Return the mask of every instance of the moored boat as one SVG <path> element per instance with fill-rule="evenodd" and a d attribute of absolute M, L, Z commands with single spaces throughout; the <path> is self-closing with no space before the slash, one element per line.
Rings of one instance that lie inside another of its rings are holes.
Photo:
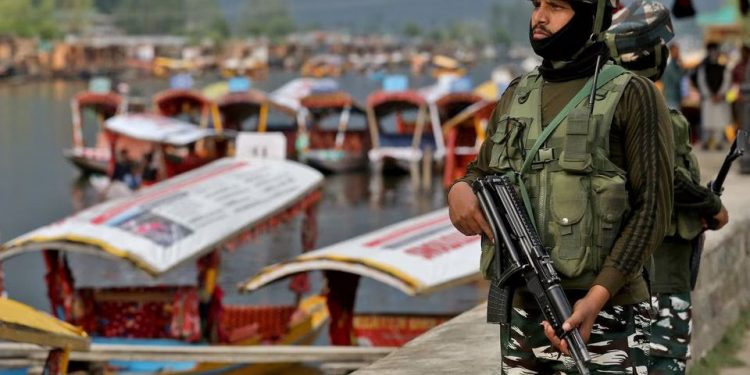
<path fill-rule="evenodd" d="M 445 188 L 449 188 L 455 180 L 465 175 L 467 166 L 477 157 L 479 150 L 484 139 L 488 121 L 496 105 L 495 101 L 482 100 L 474 103 L 449 119 L 443 126 L 443 131 L 446 144 L 446 153 L 443 177 L 443 184 Z"/>
<path fill-rule="evenodd" d="M 174 118 L 206 128 L 215 126 L 220 123 L 218 120 L 218 111 L 216 110 L 215 103 L 196 90 L 175 85 L 177 87 L 164 90 L 155 94 L 152 99 L 154 112 L 159 115 Z"/>
<path fill-rule="evenodd" d="M 344 59 L 342 56 L 327 54 L 320 55 L 317 55 L 312 57 L 303 64 L 300 70 L 301 77 L 319 78 L 330 77 L 340 77 L 344 70 Z"/>
<path fill-rule="evenodd" d="M 44 364 L 44 374 L 53 375 L 63 375 L 68 373 L 68 362 L 70 350 L 83 351 L 88 350 L 90 343 L 88 335 L 80 328 L 59 320 L 48 314 L 16 301 L 0 296 L 0 339 L 14 342 L 39 345 L 50 349 Z"/>
<path fill-rule="evenodd" d="M 291 158 L 295 159 L 300 157 L 300 153 L 309 147 L 309 139 L 306 132 L 307 111 L 302 104 L 302 99 L 316 94 L 330 93 L 339 91 L 339 85 L 335 80 L 328 78 L 317 79 L 315 78 L 298 78 L 290 81 L 273 91 L 268 96 L 269 108 L 292 119 L 290 127 L 269 127 L 268 131 L 281 131 L 287 139 L 287 155 Z"/>
<path fill-rule="evenodd" d="M 369 154 L 369 160 L 379 169 L 393 160 L 397 166 L 414 174 L 422 167 L 423 159 L 428 152 L 431 159 L 441 165 L 446 151 L 442 128 L 443 123 L 467 107 L 481 100 L 480 96 L 471 93 L 468 81 L 451 77 L 443 77 L 436 84 L 417 90 L 406 90 L 407 83 L 405 79 L 395 84 L 386 83 L 387 89 L 374 92 L 368 98 L 368 113 L 370 128 L 373 139 L 373 147 Z"/>
<path fill-rule="evenodd" d="M 216 141 L 223 142 L 227 139 L 227 135 L 223 135 L 213 129 L 201 128 L 189 123 L 173 118 L 152 114 L 126 114 L 113 117 L 105 122 L 106 133 L 110 144 L 110 177 L 118 179 L 122 173 L 131 174 L 134 179 L 147 184 L 160 181 L 199 167 L 226 155 L 227 147 L 216 147 Z"/>
<path fill-rule="evenodd" d="M 425 98 L 418 90 L 400 90 L 398 91 L 376 91 L 367 98 L 368 121 L 373 145 L 368 154 L 369 160 L 378 167 L 398 166 L 406 170 L 416 166 L 422 159 L 425 149 L 435 150 L 440 143 L 435 140 L 432 124 L 429 120 L 428 105 Z"/>
<path fill-rule="evenodd" d="M 318 93 L 313 93 L 301 99 L 300 103 L 305 112 L 304 123 L 300 123 L 301 131 L 308 139 L 306 146 L 298 151 L 299 160 L 324 171 L 336 173 L 345 172 L 363 169 L 367 166 L 367 153 L 371 147 L 370 136 L 366 121 L 365 109 L 355 101 L 351 95 L 343 91 L 337 91 Z"/>
<path fill-rule="evenodd" d="M 422 296 L 477 281 L 481 278 L 478 269 L 480 250 L 480 236 L 466 237 L 451 226 L 447 208 L 436 211 L 411 219 L 320 249 L 302 254 L 290 260 L 266 267 L 241 285 L 244 291 L 254 291 L 270 283 L 302 272 L 323 271 L 327 283 L 325 295 L 331 319 L 329 331 L 331 343 L 335 345 L 351 345 L 356 343 L 350 339 L 356 337 L 359 345 L 384 346 L 399 346 L 459 313 L 459 311 L 433 314 L 401 312 L 358 312 L 355 305 L 360 277 L 366 277 L 391 286 L 410 296 Z"/>
<path fill-rule="evenodd" d="M 64 156 L 85 173 L 106 173 L 110 158 L 110 148 L 103 131 L 104 121 L 122 111 L 124 100 L 122 96 L 113 92 L 84 91 L 76 95 L 71 99 L 72 129 L 73 140 L 72 147 L 63 151 Z M 90 126 L 92 116 L 97 128 L 95 132 L 83 128 Z M 93 139 L 87 140 L 89 134 L 93 134 Z"/>
<path fill-rule="evenodd" d="M 297 278 L 291 287 L 296 297 L 293 303 L 276 304 L 279 300 L 248 304 L 225 300 L 225 293 L 236 284 L 220 273 L 229 268 L 246 266 L 251 259 L 265 256 L 261 251 L 242 245 L 283 223 L 302 217 L 301 234 L 302 249 L 311 249 L 315 242 L 315 212 L 323 176 L 313 169 L 294 162 L 257 159 L 222 159 L 211 164 L 140 191 L 135 196 L 106 202 L 12 240 L 0 247 L 0 260 L 31 252 L 42 251 L 47 269 L 46 280 L 52 311 L 61 319 L 82 326 L 94 337 L 94 341 L 136 345 L 202 345 L 311 344 L 327 318 L 324 299 L 316 297 L 301 299 L 306 285 L 304 277 Z M 214 373 L 225 371 L 261 371 L 261 366 L 231 366 L 189 363 L 163 364 L 151 368 L 169 372 Z M 125 372 L 143 367 L 133 363 L 117 362 L 115 370 Z"/>

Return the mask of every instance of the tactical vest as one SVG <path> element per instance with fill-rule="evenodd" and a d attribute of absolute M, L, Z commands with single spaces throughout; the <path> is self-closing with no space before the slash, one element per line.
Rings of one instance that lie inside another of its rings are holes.
<path fill-rule="evenodd" d="M 690 140 L 690 125 L 687 119 L 678 110 L 670 109 L 670 116 L 673 132 L 675 148 L 675 175 L 681 174 L 687 177 L 696 184 L 700 186 L 700 169 L 696 158 L 692 151 Z M 703 230 L 703 223 L 700 217 L 692 213 L 680 210 L 675 206 L 672 214 L 672 218 L 668 236 L 678 236 L 683 239 L 687 240 L 691 240 L 698 236 Z"/>
<path fill-rule="evenodd" d="M 587 99 L 573 104 L 576 109 L 561 115 L 562 121 L 535 153 L 533 146 L 543 134 L 541 92 L 543 80 L 537 70 L 523 76 L 515 90 L 508 113 L 500 118 L 496 133 L 488 140 L 493 143 L 489 167 L 494 171 L 515 176 L 522 194 L 526 191 L 527 208 L 544 245 L 548 249 L 555 268 L 562 276 L 565 288 L 588 289 L 595 279 L 620 232 L 621 225 L 629 209 L 625 171 L 609 160 L 610 150 L 609 133 L 615 110 L 624 90 L 632 75 L 622 68 L 608 64 L 604 67 L 599 81 L 592 116 L 588 116 Z M 481 267 L 486 278 L 495 278 L 490 265 L 494 250 L 491 246 L 483 246 Z"/>

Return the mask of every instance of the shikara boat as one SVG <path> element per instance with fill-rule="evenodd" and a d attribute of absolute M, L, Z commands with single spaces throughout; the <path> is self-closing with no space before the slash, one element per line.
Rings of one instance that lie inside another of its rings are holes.
<path fill-rule="evenodd" d="M 129 163 L 139 169 L 152 169 L 156 173 L 150 181 L 155 182 L 194 169 L 226 155 L 227 148 L 218 148 L 215 141 L 224 141 L 227 137 L 213 129 L 197 127 L 193 124 L 168 117 L 151 114 L 126 114 L 113 117 L 105 122 L 105 128 L 110 144 L 110 171 L 114 171 L 117 163 Z"/>
<path fill-rule="evenodd" d="M 29 252 L 42 252 L 47 269 L 45 277 L 52 310 L 61 319 L 83 327 L 98 342 L 137 345 L 202 345 L 311 344 L 327 319 L 324 299 L 318 296 L 302 299 L 307 283 L 303 275 L 290 286 L 295 295 L 286 304 L 248 303 L 233 296 L 229 302 L 225 293 L 236 287 L 238 280 L 229 279 L 256 259 L 267 256 L 259 249 L 241 245 L 279 225 L 301 217 L 301 249 L 313 249 L 315 242 L 315 217 L 323 176 L 315 170 L 299 163 L 283 160 L 225 158 L 140 191 L 132 197 L 108 201 L 14 239 L 0 247 L 0 261 Z M 152 371 L 216 374 L 221 373 L 259 373 L 269 367 L 186 363 L 148 365 L 143 363 L 118 362 L 109 364 L 113 370 L 125 372 Z"/>
<path fill-rule="evenodd" d="M 418 90 L 386 90 L 376 91 L 368 97 L 367 107 L 370 129 L 373 140 L 373 147 L 368 155 L 371 162 L 379 169 L 392 163 L 412 173 L 419 169 L 426 151 L 430 150 L 432 160 L 442 163 L 446 151 L 441 124 L 482 99 L 468 90 L 453 85 L 455 78 L 442 78 L 437 84 Z"/>
<path fill-rule="evenodd" d="M 76 95 L 71 99 L 72 127 L 73 140 L 72 147 L 63 151 L 64 156 L 85 173 L 106 173 L 110 158 L 110 148 L 103 131 L 103 125 L 105 120 L 121 112 L 124 104 L 123 96 L 112 92 L 105 92 L 85 91 Z M 84 132 L 84 126 L 91 126 L 91 116 L 97 128 L 95 132 L 89 131 Z M 94 134 L 94 139 L 87 142 L 85 134 Z"/>
<path fill-rule="evenodd" d="M 307 124 L 309 111 L 302 105 L 302 100 L 309 97 L 340 92 L 338 82 L 329 78 L 318 79 L 314 78 L 297 78 L 272 91 L 268 96 L 269 105 L 272 110 L 294 119 L 291 127 L 285 127 L 281 128 L 275 127 L 267 130 L 281 131 L 287 139 L 287 154 L 291 158 L 300 158 L 302 153 L 310 147 L 310 139 Z"/>
<path fill-rule="evenodd" d="M 496 101 L 480 100 L 469 106 L 443 124 L 443 131 L 446 147 L 446 152 L 443 179 L 444 187 L 449 188 L 455 180 L 465 175 L 468 164 L 475 160 L 485 136 L 488 121 L 496 105 Z"/>
<path fill-rule="evenodd" d="M 267 97 L 262 91 L 255 90 L 229 92 L 216 99 L 216 101 L 221 118 L 222 128 L 228 131 L 247 131 L 266 132 L 268 123 L 268 109 Z"/>
<path fill-rule="evenodd" d="M 259 90 L 252 89 L 252 84 L 250 80 L 244 77 L 235 77 L 225 81 L 217 82 L 205 87 L 202 91 L 205 96 L 215 102 L 219 117 L 218 126 L 214 125 L 213 129 L 220 129 L 221 133 L 227 136 L 227 140 L 215 140 L 215 150 L 221 154 L 231 154 L 237 150 L 232 147 L 238 144 L 230 142 L 231 137 L 238 136 L 240 132 L 247 132 L 241 137 L 246 137 L 252 133 L 254 137 L 259 133 L 264 133 L 268 130 L 269 114 L 269 102 L 265 93 Z M 278 151 L 287 152 L 286 148 Z"/>
<path fill-rule="evenodd" d="M 324 54 L 312 57 L 303 64 L 300 71 L 302 77 L 318 78 L 331 77 L 340 77 L 344 70 L 344 58 L 337 55 Z"/>
<path fill-rule="evenodd" d="M 407 170 L 418 165 L 422 158 L 426 149 L 434 151 L 442 146 L 442 140 L 438 141 L 435 137 L 436 132 L 429 119 L 429 110 L 425 97 L 417 90 L 405 90 L 392 92 L 386 91 L 377 91 L 370 95 L 367 100 L 368 120 L 373 147 L 368 153 L 369 160 L 377 167 L 395 165 Z"/>
<path fill-rule="evenodd" d="M 429 314 L 395 314 L 363 313 L 356 311 L 355 301 L 360 276 L 370 278 L 394 287 L 411 296 L 424 295 L 475 281 L 481 278 L 478 269 L 480 250 L 480 237 L 465 237 L 451 225 L 447 209 L 441 209 L 328 247 L 305 253 L 290 260 L 267 267 L 241 285 L 244 291 L 254 291 L 272 282 L 303 272 L 322 270 L 327 280 L 326 298 L 331 319 L 330 329 L 331 343 L 335 345 L 347 345 L 354 344 L 349 338 L 355 337 L 360 345 L 383 346 L 399 346 L 459 313 Z"/>
<path fill-rule="evenodd" d="M 336 91 L 325 93 L 314 93 L 301 99 L 300 103 L 305 113 L 304 118 L 305 122 L 300 124 L 301 132 L 308 138 L 306 147 L 299 150 L 298 155 L 299 160 L 326 172 L 338 173 L 362 169 L 367 166 L 367 153 L 371 147 L 369 130 L 367 125 L 364 107 L 358 104 L 351 95 L 343 91 Z"/>
<path fill-rule="evenodd" d="M 68 358 L 71 350 L 80 351 L 88 350 L 90 341 L 86 333 L 80 328 L 59 320 L 50 315 L 11 299 L 0 297 L 0 340 L 39 345 L 50 349 L 49 353 L 44 366 L 44 374 L 53 375 L 63 375 L 68 373 Z"/>
<path fill-rule="evenodd" d="M 174 118 L 206 128 L 219 123 L 218 118 L 219 114 L 214 103 L 209 99 L 196 90 L 183 88 L 171 88 L 162 91 L 154 95 L 152 100 L 153 104 L 154 112 L 162 116 Z"/>
<path fill-rule="evenodd" d="M 432 57 L 431 62 L 432 71 L 431 73 L 434 78 L 438 79 L 445 76 L 454 76 L 458 77 L 466 75 L 466 70 L 461 63 L 457 60 L 453 58 L 443 55 L 436 55 Z"/>

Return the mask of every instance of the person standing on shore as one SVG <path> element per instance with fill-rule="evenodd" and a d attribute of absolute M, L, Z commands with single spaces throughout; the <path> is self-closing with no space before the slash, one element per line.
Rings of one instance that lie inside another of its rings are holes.
<path fill-rule="evenodd" d="M 660 246 L 654 253 L 654 266 L 650 273 L 652 300 L 656 313 L 651 325 L 650 357 L 649 375 L 681 375 L 686 373 L 686 363 L 690 356 L 692 316 L 691 283 L 691 258 L 701 254 L 694 253 L 695 242 L 705 228 L 718 230 L 728 222 L 728 215 L 719 198 L 708 188 L 701 184 L 700 170 L 696 156 L 692 152 L 690 137 L 690 124 L 676 107 L 670 109 L 672 129 L 675 143 L 674 196 L 674 207 L 668 234 Z M 626 9 L 630 13 L 625 21 L 612 26 L 607 32 L 608 40 L 621 41 L 639 35 L 638 47 L 631 50 L 617 48 L 616 60 L 623 67 L 654 82 L 665 76 L 669 66 L 666 62 L 669 56 L 668 41 L 673 35 L 669 10 L 660 3 L 650 0 L 638 0 Z"/>
<path fill-rule="evenodd" d="M 495 280 L 499 277 L 489 266 L 494 256 L 493 237 L 470 185 L 479 178 L 492 174 L 506 174 L 516 179 L 519 190 L 528 192 L 531 213 L 568 297 L 574 305 L 572 315 L 563 325 L 564 331 L 579 328 L 592 358 L 589 368 L 592 373 L 646 374 L 649 361 L 650 306 L 648 287 L 644 277 L 644 266 L 663 238 L 668 228 L 672 207 L 674 149 L 669 114 L 665 101 L 652 82 L 606 62 L 610 55 L 602 34 L 610 25 L 614 3 L 607 0 L 533 0 L 529 34 L 532 47 L 544 60 L 538 69 L 513 81 L 497 104 L 478 157 L 469 167 L 466 175 L 451 187 L 448 196 L 450 218 L 455 227 L 465 235 L 484 234 L 480 268 L 486 278 Z M 502 324 L 502 373 L 576 373 L 565 342 L 556 336 L 549 324 L 541 325 L 543 314 L 527 290 L 519 287 L 513 299 L 514 308 L 508 322 L 488 320 Z M 600 68 L 601 72 L 593 108 L 588 108 L 588 100 L 571 104 L 579 115 L 584 109 L 593 111 L 587 120 L 568 117 L 566 106 L 578 93 L 589 94 L 584 88 Z M 545 131 L 554 118 L 562 119 L 558 128 Z M 535 154 L 529 150 L 538 142 L 544 143 Z"/>
<path fill-rule="evenodd" d="M 731 85 L 731 72 L 720 60 L 720 49 L 717 43 L 706 44 L 707 56 L 697 70 L 697 86 L 701 96 L 701 124 L 703 149 L 710 150 L 720 150 L 724 148 L 727 142 L 724 136 L 725 127 L 731 123 L 731 106 L 726 100 L 726 95 Z"/>

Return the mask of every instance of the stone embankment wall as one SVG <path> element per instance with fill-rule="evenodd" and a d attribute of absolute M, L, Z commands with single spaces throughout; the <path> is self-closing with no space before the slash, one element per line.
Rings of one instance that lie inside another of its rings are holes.
<path fill-rule="evenodd" d="M 708 353 L 733 326 L 742 310 L 750 305 L 750 188 L 750 176 L 731 173 L 726 182 L 722 200 L 730 215 L 730 223 L 720 231 L 707 233 L 700 275 L 696 289 L 693 293 L 694 308 L 693 343 L 693 359 L 700 358 Z M 499 374 L 500 351 L 498 326 L 485 324 L 486 305 L 482 304 L 421 336 L 388 356 L 354 373 L 359 375 L 382 374 L 398 375 L 427 374 Z M 698 156 L 702 167 L 702 175 L 708 179 L 716 174 L 725 156 L 721 153 L 706 153 L 700 152 Z"/>

